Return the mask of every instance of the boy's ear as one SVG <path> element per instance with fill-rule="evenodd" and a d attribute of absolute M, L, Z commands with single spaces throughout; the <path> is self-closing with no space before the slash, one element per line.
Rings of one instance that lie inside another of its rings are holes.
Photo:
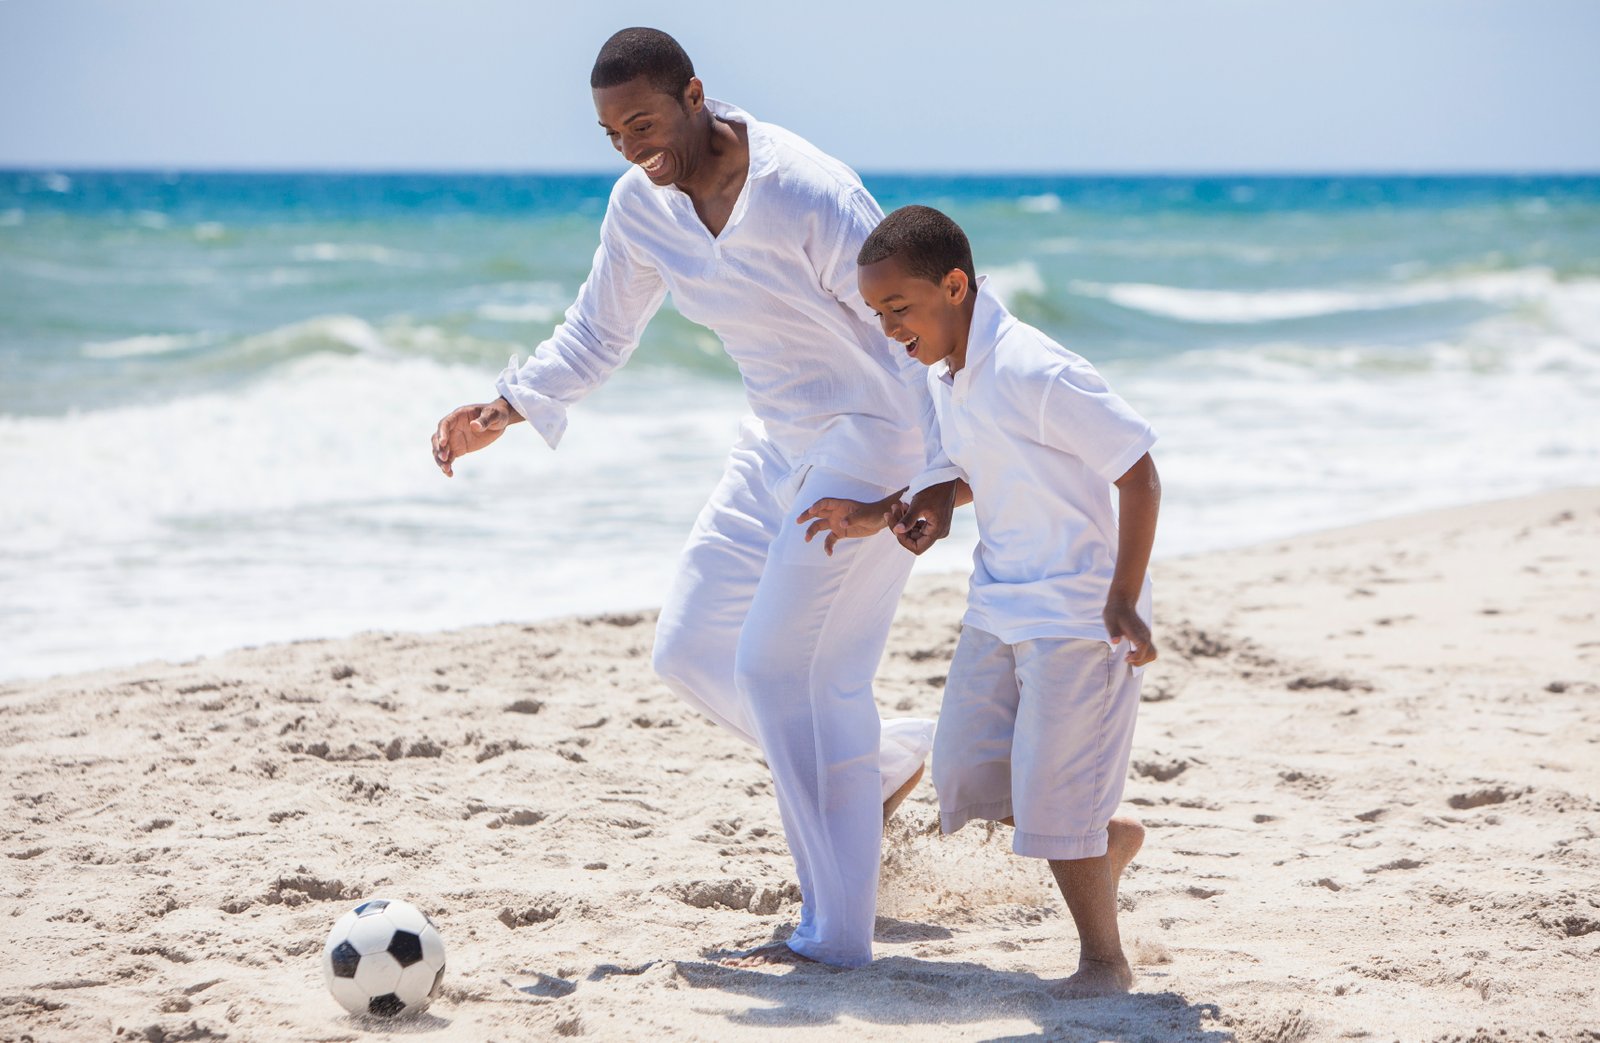
<path fill-rule="evenodd" d="M 940 285 L 952 305 L 961 305 L 966 299 L 971 289 L 970 282 L 965 272 L 959 269 L 953 269 L 946 274 Z"/>

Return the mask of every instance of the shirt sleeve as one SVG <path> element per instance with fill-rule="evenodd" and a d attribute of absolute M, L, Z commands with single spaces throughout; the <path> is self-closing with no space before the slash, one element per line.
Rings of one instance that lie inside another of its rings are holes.
<path fill-rule="evenodd" d="M 1158 436 L 1152 426 L 1109 387 L 1096 370 L 1084 360 L 1076 359 L 1061 363 L 1044 385 L 1039 411 L 1039 439 L 1042 444 L 1073 454 L 1084 461 L 1095 473 L 1109 482 L 1118 481 L 1154 444 Z"/>
<path fill-rule="evenodd" d="M 885 217 L 876 201 L 864 187 L 852 185 L 842 194 L 837 209 L 839 223 L 832 236 L 833 244 L 818 271 L 824 288 L 868 325 L 877 328 L 878 319 L 862 297 L 858 287 L 856 258 L 865 240 Z M 936 413 L 927 382 L 928 368 L 888 344 L 888 337 L 881 335 L 883 356 L 894 375 L 907 389 L 915 410 L 924 445 L 923 467 L 917 476 L 908 476 L 908 498 L 931 486 L 954 480 L 963 475 L 944 452 Z"/>
<path fill-rule="evenodd" d="M 633 354 L 644 329 L 666 295 L 665 282 L 654 268 L 637 260 L 616 232 L 608 210 L 590 273 L 557 329 L 521 365 L 514 354 L 496 382 L 497 390 L 554 449 L 567 427 L 567 408 L 600 385 Z"/>

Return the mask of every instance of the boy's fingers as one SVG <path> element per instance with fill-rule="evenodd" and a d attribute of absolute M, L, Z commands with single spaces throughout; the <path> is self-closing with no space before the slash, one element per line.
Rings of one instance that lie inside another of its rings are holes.
<path fill-rule="evenodd" d="M 810 542 L 817 534 L 825 530 L 829 531 L 831 536 L 831 527 L 826 519 L 820 519 L 812 523 L 808 528 L 805 535 L 806 542 Z"/>

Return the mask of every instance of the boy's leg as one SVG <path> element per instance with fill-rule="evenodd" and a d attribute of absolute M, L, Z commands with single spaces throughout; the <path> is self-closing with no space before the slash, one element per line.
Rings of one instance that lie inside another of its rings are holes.
<path fill-rule="evenodd" d="M 1141 678 L 1123 661 L 1126 647 L 1085 640 L 1036 640 L 1015 645 L 1021 694 L 1013 753 L 1016 831 L 1012 845 L 1019 854 L 1047 858 L 1081 937 L 1079 968 L 1059 987 L 1066 996 L 1128 991 L 1133 974 L 1121 946 L 1116 900 L 1118 876 L 1142 841 L 1143 829 L 1130 819 L 1110 826 L 1125 783 Z"/>
<path fill-rule="evenodd" d="M 882 828 L 882 807 L 887 786 L 880 769 L 880 723 L 871 688 L 895 608 L 914 559 L 887 534 L 840 542 L 830 558 L 819 540 L 805 544 L 803 527 L 792 524 L 774 540 L 739 642 L 735 672 L 773 776 L 788 841 L 802 879 L 804 902 L 801 923 L 787 944 L 795 953 L 835 965 L 855 966 L 870 962 Z M 890 492 L 830 471 L 812 469 L 794 503 L 835 495 L 869 502 Z M 883 729 L 884 746 L 897 745 L 908 776 L 926 754 L 932 722 L 892 723 Z"/>

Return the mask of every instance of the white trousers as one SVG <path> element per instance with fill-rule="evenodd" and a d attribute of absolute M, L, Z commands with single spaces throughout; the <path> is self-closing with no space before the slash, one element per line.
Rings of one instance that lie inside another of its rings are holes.
<path fill-rule="evenodd" d="M 717 487 L 694 526 L 658 623 L 654 668 L 681 697 L 738 736 L 758 745 L 767 761 L 803 898 L 800 922 L 787 944 L 801 955 L 847 968 L 870 962 L 882 831 L 882 800 L 910 777 L 932 747 L 933 721 L 888 721 L 881 727 L 871 687 L 897 603 L 914 559 L 886 531 L 868 539 L 841 541 L 829 558 L 820 536 L 808 544 L 795 517 L 823 495 L 873 501 L 892 492 L 829 470 L 789 465 L 756 427 L 748 424 Z"/>

